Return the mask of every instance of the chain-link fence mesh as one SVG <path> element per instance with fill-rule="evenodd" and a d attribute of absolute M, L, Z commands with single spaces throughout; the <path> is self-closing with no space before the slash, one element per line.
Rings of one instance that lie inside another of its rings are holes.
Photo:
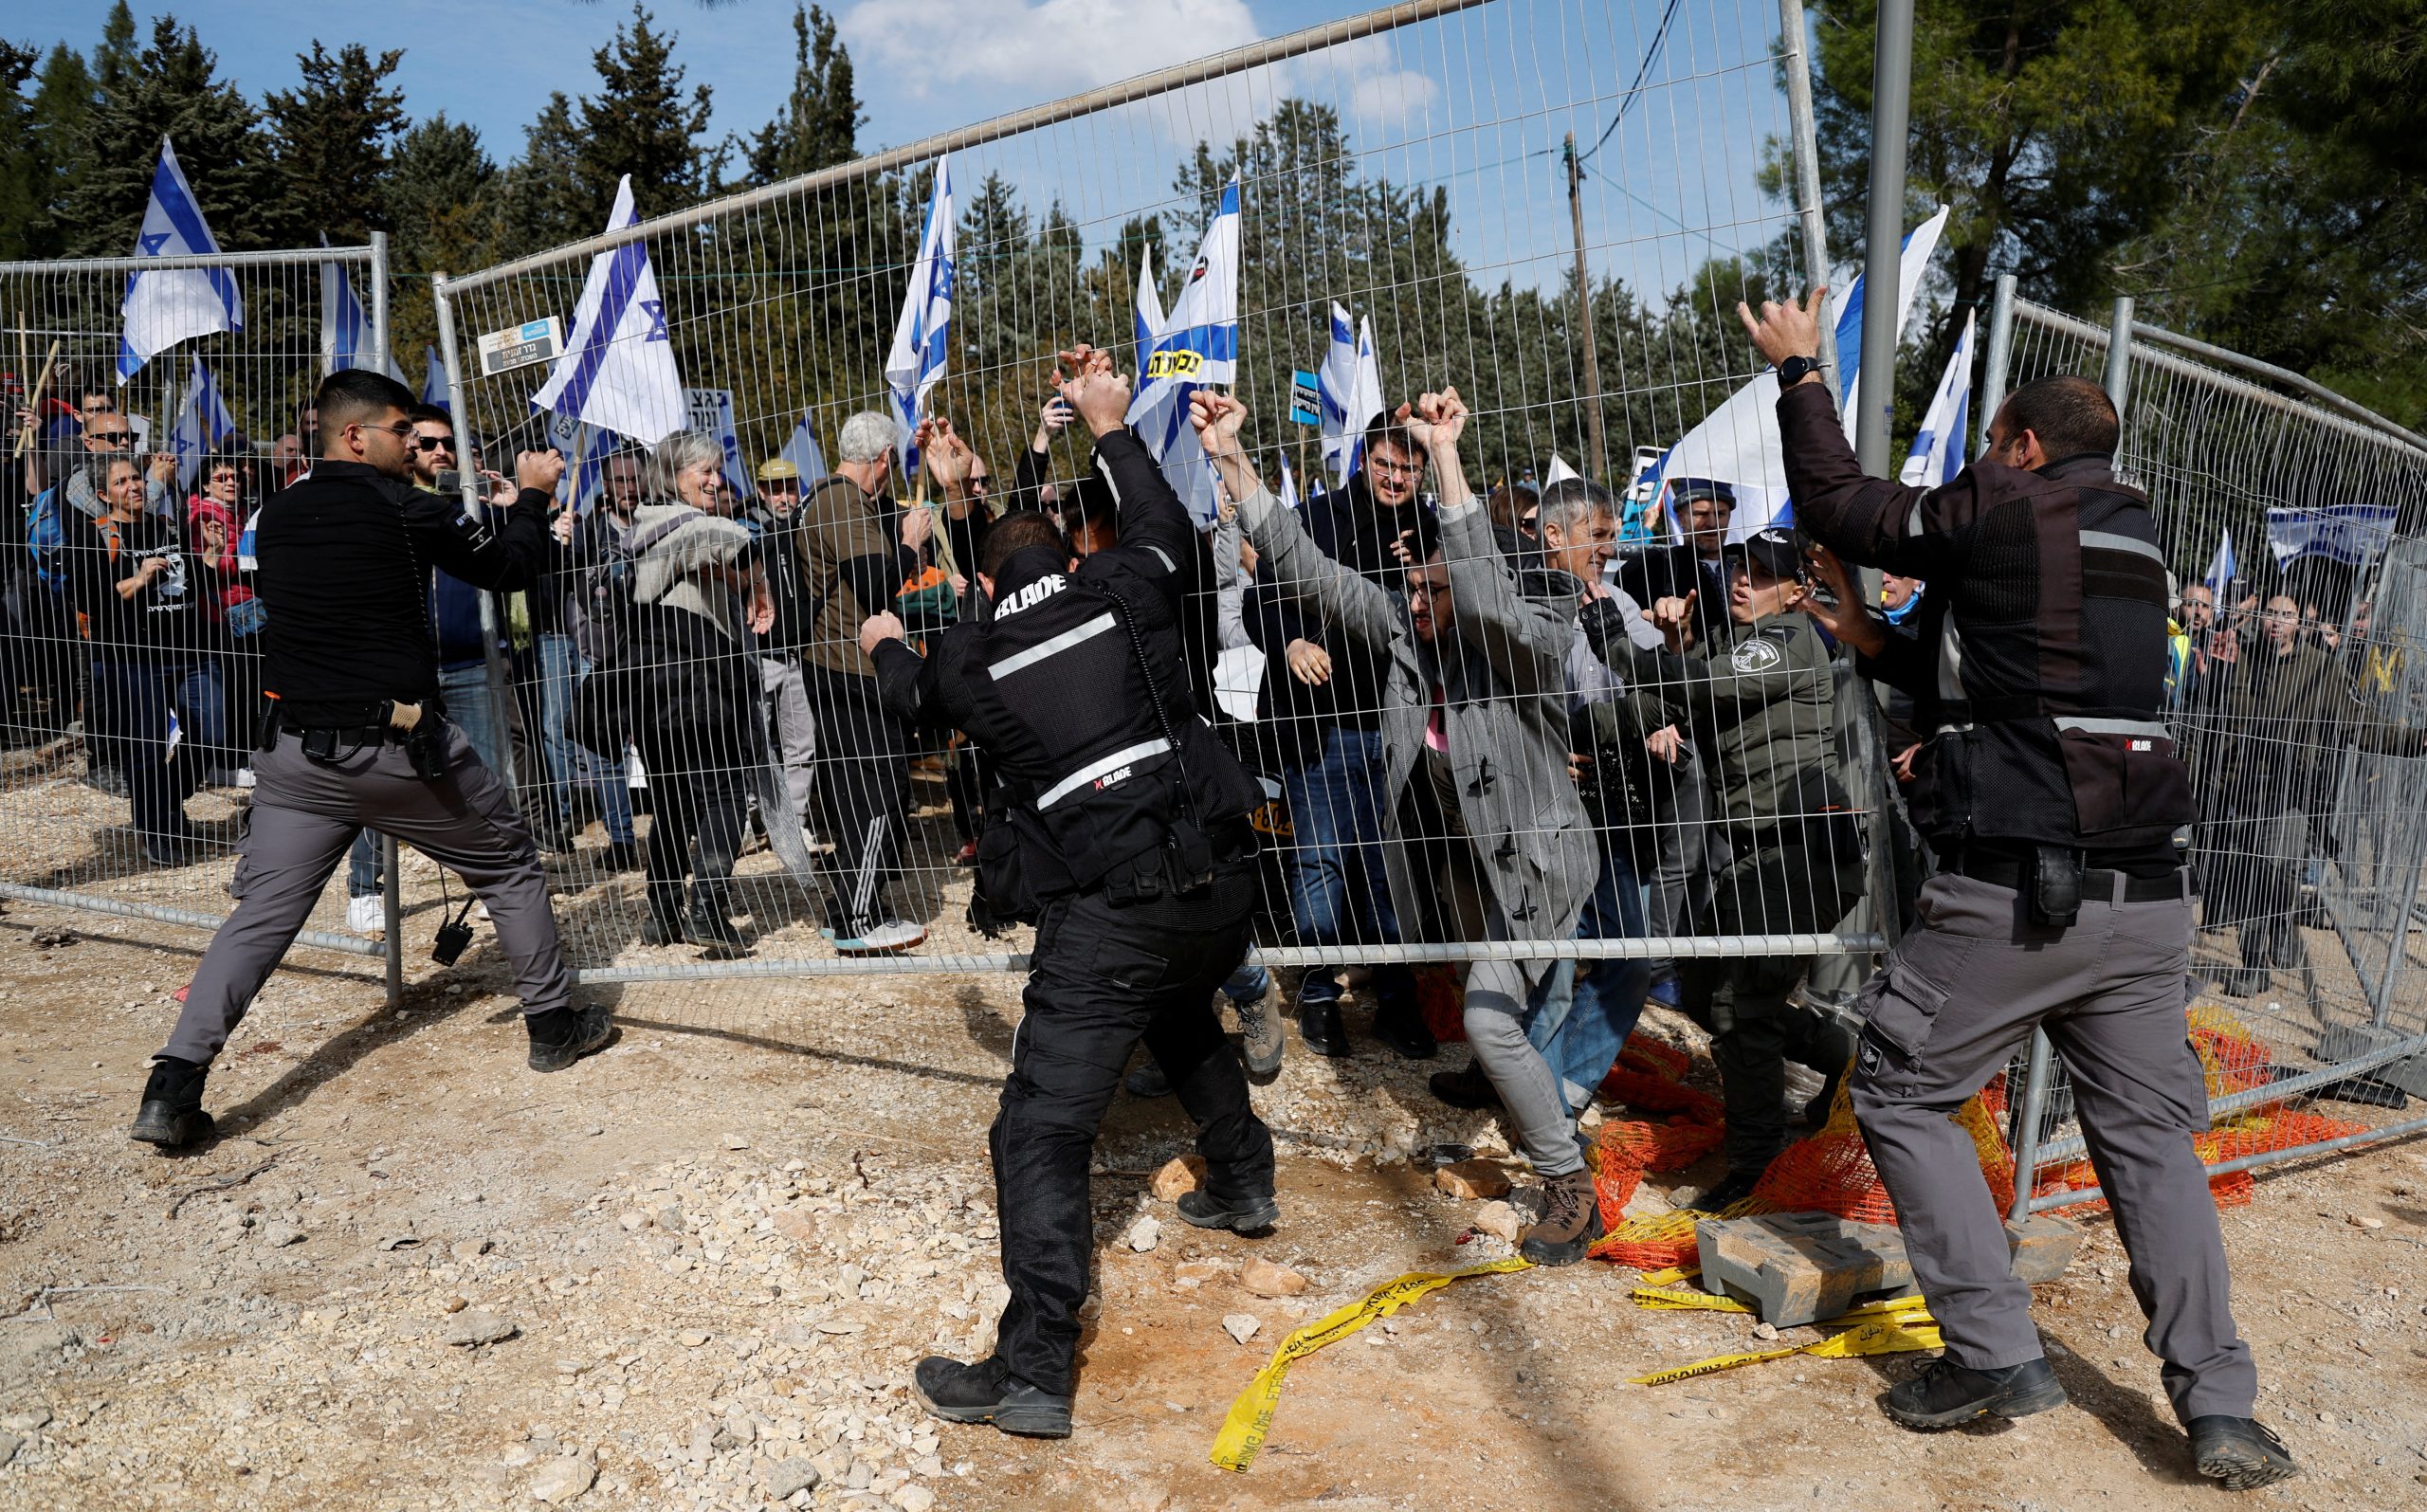
<path fill-rule="evenodd" d="M 2427 450 L 2400 433 L 2191 357 L 2144 326 L 2131 343 L 2118 475 L 2149 492 L 2180 602 L 2170 683 L 2173 715 L 2198 795 L 2189 854 L 2200 887 L 2199 923 L 2189 968 L 2191 1036 L 2209 1070 L 2215 1126 L 2202 1141 L 2203 1157 L 2218 1167 L 2313 1147 L 2361 1128 L 2336 1115 L 2361 1105 L 2394 1106 L 2425 1085 L 2410 1057 L 2427 1045 L 2427 998 L 2418 991 L 2418 889 L 2427 849 L 2427 692 L 2417 649 L 2427 631 Z M 2108 329 L 2019 301 L 2015 306 L 2008 386 L 2053 374 L 2105 375 L 2110 338 Z M 2061 1067 L 2048 1081 L 2037 1178 L 2042 1206 L 2063 1203 L 2062 1190 L 2091 1185 Z"/>
<path fill-rule="evenodd" d="M 0 563 L 8 613 L 0 638 L 0 895 L 159 922 L 212 927 L 223 918 L 250 781 L 249 756 L 261 698 L 262 605 L 252 592 L 247 531 L 263 505 L 303 470 L 318 446 L 311 399 L 338 340 L 370 349 L 383 302 L 384 259 L 375 246 L 310 251 L 0 264 L 0 335 L 14 381 L 1 467 L 9 495 Z M 377 955 L 380 908 L 349 921 L 344 897 L 333 896 L 314 917 L 305 943 Z M 156 353 L 137 348 L 169 332 L 179 337 Z"/>

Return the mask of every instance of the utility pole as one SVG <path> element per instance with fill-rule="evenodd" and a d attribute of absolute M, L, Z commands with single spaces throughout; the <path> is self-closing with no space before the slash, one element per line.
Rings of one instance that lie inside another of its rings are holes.
<path fill-rule="evenodd" d="M 1588 453 L 1587 476 L 1607 487 L 1609 481 L 1604 433 L 1602 395 L 1596 339 L 1590 307 L 1590 286 L 1586 262 L 1580 194 L 1582 168 L 1572 131 L 1565 137 L 1565 157 L 1573 235 L 1579 338 L 1583 353 Z"/>

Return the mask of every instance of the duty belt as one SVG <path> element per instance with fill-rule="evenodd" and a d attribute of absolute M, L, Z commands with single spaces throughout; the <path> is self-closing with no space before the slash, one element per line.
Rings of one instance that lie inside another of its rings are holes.
<path fill-rule="evenodd" d="M 2110 869 L 2087 868 L 2082 872 L 2081 894 L 2083 901 L 2131 903 L 2176 901 L 2195 895 L 2189 869 L 2179 867 L 2163 876 L 2146 878 Z M 1959 854 L 1943 861 L 1943 870 L 2019 892 L 2032 878 L 2027 864 L 2013 858 L 1990 855 L 1971 856 Z"/>

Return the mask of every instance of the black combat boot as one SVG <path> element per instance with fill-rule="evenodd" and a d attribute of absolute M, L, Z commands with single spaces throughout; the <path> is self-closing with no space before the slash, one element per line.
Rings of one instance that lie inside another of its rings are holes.
<path fill-rule="evenodd" d="M 611 1044 L 618 1032 L 609 1009 L 602 1006 L 575 1008 L 569 1007 L 524 1016 L 530 1039 L 527 1064 L 533 1071 L 545 1073 L 559 1070 Z"/>
<path fill-rule="evenodd" d="M 173 1057 L 155 1056 L 129 1138 L 166 1149 L 184 1149 L 210 1138 L 215 1128 L 213 1119 L 200 1106 L 208 1067 Z"/>
<path fill-rule="evenodd" d="M 1950 1428 L 1989 1415 L 2012 1419 L 2065 1406 L 2068 1397 L 2045 1357 L 1994 1370 L 1972 1370 L 1941 1357 L 1919 1375 L 1896 1386 L 1879 1399 L 1885 1413 L 1903 1427 L 1925 1431 Z"/>
<path fill-rule="evenodd" d="M 1198 1228 L 1226 1229 L 1242 1233 L 1253 1233 L 1271 1229 L 1280 1217 L 1278 1203 L 1270 1193 L 1232 1198 L 1223 1197 L 1202 1189 L 1181 1194 L 1177 1203 L 1177 1212 L 1186 1221 Z"/>
<path fill-rule="evenodd" d="M 2227 1489 L 2245 1490 L 2271 1485 L 2297 1474 L 2299 1469 L 2277 1434 L 2250 1419 L 2222 1415 L 2204 1415 L 2192 1418 L 2187 1426 L 2194 1464 L 2199 1475 L 2221 1481 Z"/>
<path fill-rule="evenodd" d="M 1049 1394 L 1010 1375 L 1003 1361 L 995 1357 L 974 1363 L 962 1363 L 939 1355 L 921 1358 L 914 1370 L 914 1393 L 929 1412 L 950 1423 L 990 1424 L 1005 1433 L 1042 1438 L 1068 1438 L 1071 1431 L 1071 1397 Z"/>

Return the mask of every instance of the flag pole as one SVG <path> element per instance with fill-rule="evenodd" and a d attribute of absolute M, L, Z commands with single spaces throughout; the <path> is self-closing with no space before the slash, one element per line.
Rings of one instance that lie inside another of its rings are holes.
<path fill-rule="evenodd" d="M 28 419 L 21 431 L 12 456 L 21 457 L 31 446 L 38 425 L 39 407 L 55 367 L 60 342 L 55 338 L 51 343 L 44 362 L 42 373 L 28 396 L 27 407 Z M 23 362 L 23 349 L 21 345 L 21 367 Z M 21 339 L 25 330 L 20 326 Z"/>

